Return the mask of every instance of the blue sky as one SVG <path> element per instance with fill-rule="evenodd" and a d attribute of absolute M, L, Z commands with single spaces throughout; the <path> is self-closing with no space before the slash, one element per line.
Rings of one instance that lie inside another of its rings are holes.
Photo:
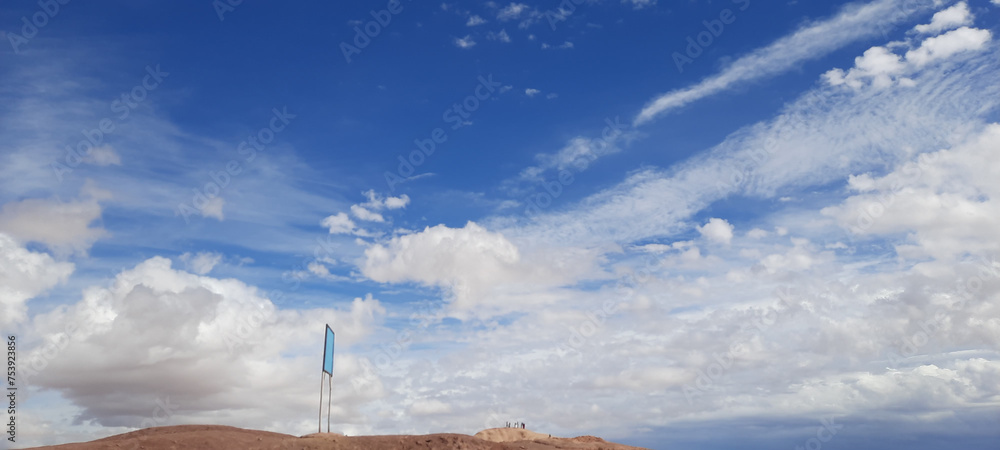
<path fill-rule="evenodd" d="M 648 448 L 796 448 L 936 448 L 941 444 L 988 449 L 1000 411 L 1000 295 L 996 173 L 1000 173 L 995 1 L 707 2 L 620 1 L 400 3 L 73 2 L 6 2 L 0 9 L 0 137 L 0 326 L 19 339 L 26 395 L 19 418 L 21 439 L 27 446 L 87 440 L 154 424 L 217 423 L 297 434 L 310 432 L 324 323 L 338 331 L 333 423 L 347 434 L 473 432 L 516 419 L 555 435 L 594 434 Z"/>

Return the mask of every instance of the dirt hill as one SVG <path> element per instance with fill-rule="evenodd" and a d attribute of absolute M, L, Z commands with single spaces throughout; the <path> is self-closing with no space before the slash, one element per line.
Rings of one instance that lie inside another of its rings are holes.
<path fill-rule="evenodd" d="M 602 439 L 590 436 L 571 438 L 550 438 L 548 434 L 537 433 L 527 430 L 500 428 L 484 430 L 474 436 L 455 434 L 366 436 L 345 436 L 334 433 L 320 433 L 299 437 L 277 433 L 211 425 L 188 425 L 150 428 L 85 443 L 77 443 L 43 447 L 36 449 L 83 450 L 168 450 L 193 449 L 236 450 L 416 450 L 440 449 L 451 450 L 644 450 L 639 448 L 606 442 Z"/>

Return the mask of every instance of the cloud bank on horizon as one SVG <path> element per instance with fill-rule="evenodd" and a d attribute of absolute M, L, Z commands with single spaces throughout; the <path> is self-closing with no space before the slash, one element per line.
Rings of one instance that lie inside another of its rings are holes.
<path fill-rule="evenodd" d="M 0 8 L 8 43 L 0 69 L 7 74 L 0 100 L 0 327 L 19 341 L 19 446 L 88 440 L 147 426 L 211 422 L 301 435 L 313 431 L 324 323 L 338 332 L 332 420 L 346 434 L 468 432 L 520 420 L 554 435 L 594 434 L 645 447 L 935 448 L 943 441 L 962 448 L 990 448 L 1000 437 L 994 424 L 1000 413 L 1000 96 L 996 1 L 874 1 L 824 5 L 767 5 L 740 0 L 711 5 L 667 5 L 653 1 L 591 2 L 557 6 L 527 3 L 312 5 L 240 5 L 221 9 L 158 4 L 112 13 L 89 5 L 62 4 L 33 25 L 36 9 Z M 669 56 L 692 42 L 703 48 L 682 71 Z M 281 37 L 260 35 L 260 23 L 283 27 Z"/>

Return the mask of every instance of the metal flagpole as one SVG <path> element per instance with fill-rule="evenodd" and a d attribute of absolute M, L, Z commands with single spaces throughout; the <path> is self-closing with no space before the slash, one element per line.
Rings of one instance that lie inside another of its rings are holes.
<path fill-rule="evenodd" d="M 329 386 L 328 395 L 328 429 L 327 431 L 329 434 L 330 430 L 330 416 L 332 401 L 332 375 L 331 373 L 328 379 Z"/>
<path fill-rule="evenodd" d="M 322 383 L 325 376 L 325 372 L 321 372 L 321 377 L 320 404 L 319 408 L 318 427 L 318 433 L 322 432 L 321 424 L 322 412 L 322 405 L 323 387 L 323 383 Z"/>

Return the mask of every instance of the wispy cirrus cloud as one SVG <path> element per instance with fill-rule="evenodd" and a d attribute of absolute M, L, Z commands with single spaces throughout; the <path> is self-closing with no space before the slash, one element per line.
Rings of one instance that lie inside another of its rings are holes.
<path fill-rule="evenodd" d="M 720 93 L 738 85 L 778 74 L 793 68 L 804 61 L 817 59 L 845 45 L 882 33 L 885 27 L 895 26 L 932 7 L 935 3 L 929 0 L 909 2 L 903 7 L 893 0 L 878 0 L 868 4 L 857 3 L 846 6 L 832 18 L 812 22 L 766 46 L 739 58 L 729 64 L 720 72 L 703 80 L 692 86 L 671 91 L 657 97 L 648 103 L 636 117 L 634 121 L 636 125 L 647 123 L 658 116 L 706 97 Z"/>

